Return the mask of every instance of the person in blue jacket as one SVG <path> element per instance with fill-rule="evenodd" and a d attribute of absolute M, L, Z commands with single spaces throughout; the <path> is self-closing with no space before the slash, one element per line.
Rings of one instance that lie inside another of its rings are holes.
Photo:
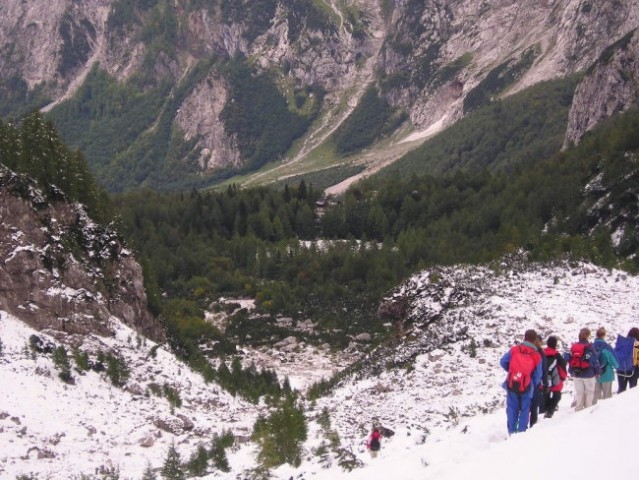
<path fill-rule="evenodd" d="M 508 433 L 511 434 L 526 431 L 528 426 L 531 402 L 535 389 L 539 388 L 542 378 L 542 366 L 541 357 L 534 344 L 538 336 L 534 330 L 530 329 L 525 332 L 523 342 L 512 347 L 500 360 L 501 367 L 508 372 L 505 384 L 507 391 L 507 400 L 506 404 Z"/>

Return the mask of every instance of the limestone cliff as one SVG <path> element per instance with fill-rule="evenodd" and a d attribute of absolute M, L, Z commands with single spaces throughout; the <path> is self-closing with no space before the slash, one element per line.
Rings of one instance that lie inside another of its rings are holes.
<path fill-rule="evenodd" d="M 247 157 L 241 128 L 230 126 L 221 114 L 231 101 L 224 63 L 241 56 L 255 68 L 253 75 L 267 75 L 276 84 L 291 110 L 309 113 L 299 93 L 311 88 L 323 92 L 319 118 L 311 118 L 297 150 L 279 152 L 267 161 L 302 159 L 323 143 L 356 106 L 367 86 L 375 83 L 384 99 L 408 114 L 410 130 L 425 130 L 435 125 L 447 126 L 490 99 L 503 97 L 541 81 L 588 70 L 609 47 L 639 26 L 639 0 L 596 2 L 589 0 L 404 0 L 384 3 L 377 0 L 321 1 L 195 1 L 53 0 L 46 2 L 4 1 L 0 5 L 0 112 L 15 113 L 34 106 L 52 110 L 81 91 L 83 100 L 66 116 L 85 115 L 79 129 L 88 125 L 95 131 L 76 135 L 75 142 L 92 153 L 89 157 L 104 172 L 120 168 L 116 183 L 136 172 L 133 182 L 143 183 L 154 174 L 156 184 L 189 173 L 205 174 L 230 167 L 246 167 Z M 599 76 L 588 76 L 588 85 L 580 88 L 567 142 L 573 142 L 605 116 L 579 107 L 579 102 L 589 103 L 588 92 L 596 91 L 598 96 L 617 96 L 615 110 L 625 110 L 637 90 L 636 83 L 624 82 L 624 96 L 612 92 L 619 84 Z M 150 92 L 158 96 L 143 125 L 126 125 L 126 114 L 115 127 L 104 120 L 105 110 L 124 108 Z M 101 92 L 82 88 L 95 65 L 126 88 L 97 105 L 89 103 Z M 115 132 L 128 134 L 123 144 L 103 138 Z M 636 50 L 628 47 L 623 62 L 635 62 Z M 133 160 L 144 166 L 145 173 L 126 163 Z M 170 145 L 150 152 L 149 143 Z M 131 160 L 131 152 L 138 152 L 138 159 Z M 260 140 L 271 145 L 273 137 Z M 300 129 L 293 121 L 289 128 Z"/>
<path fill-rule="evenodd" d="M 639 32 L 634 30 L 606 49 L 587 74 L 576 90 L 569 116 L 569 123 L 564 146 L 579 142 L 584 133 L 594 128 L 602 121 L 617 113 L 624 111 L 631 107 L 639 105 Z"/>
<path fill-rule="evenodd" d="M 163 339 L 163 329 L 147 308 L 141 267 L 127 250 L 116 233 L 91 221 L 80 205 L 68 203 L 61 194 L 56 202 L 46 202 L 42 194 L 28 178 L 0 167 L 0 308 L 17 316 L 35 328 L 61 330 L 70 333 L 95 333 L 108 336 L 111 332 L 110 319 L 115 316 L 148 337 L 157 340 Z"/>

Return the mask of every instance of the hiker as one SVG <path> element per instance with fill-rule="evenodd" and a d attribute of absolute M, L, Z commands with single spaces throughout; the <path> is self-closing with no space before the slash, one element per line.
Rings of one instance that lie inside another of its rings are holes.
<path fill-rule="evenodd" d="M 579 333 L 577 342 L 572 345 L 568 357 L 569 372 L 572 376 L 575 390 L 575 412 L 593 406 L 596 381 L 596 377 L 600 372 L 600 368 L 596 352 L 593 346 L 589 342 L 591 331 L 587 328 L 582 328 Z"/>
<path fill-rule="evenodd" d="M 618 393 L 624 392 L 629 385 L 631 389 L 637 385 L 637 375 L 639 375 L 639 369 L 635 366 L 639 364 L 639 329 L 636 327 L 632 327 L 626 337 L 618 335 L 616 341 L 614 351 L 617 360 L 619 364 L 617 371 L 618 387 Z"/>
<path fill-rule="evenodd" d="M 619 366 L 612 347 L 605 341 L 606 331 L 604 327 L 599 327 L 596 332 L 596 338 L 593 345 L 598 355 L 601 371 L 600 375 L 596 381 L 593 405 L 597 403 L 597 400 L 611 398 L 612 394 L 612 385 L 614 378 L 614 372 Z"/>
<path fill-rule="evenodd" d="M 541 338 L 538 335 L 534 343 L 534 344 L 541 358 L 542 372 L 542 377 L 541 382 L 538 387 L 534 389 L 533 396 L 531 401 L 529 425 L 531 427 L 537 422 L 539 413 L 545 413 L 545 393 L 548 388 L 548 377 L 543 373 L 547 371 L 547 360 L 544 352 Z"/>
<path fill-rule="evenodd" d="M 508 373 L 504 385 L 507 390 L 507 400 L 506 404 L 507 416 L 507 426 L 509 435 L 520 432 L 526 431 L 528 425 L 531 401 L 535 390 L 541 384 L 542 370 L 541 357 L 534 344 L 537 337 L 535 330 L 530 329 L 525 332 L 523 342 L 512 347 L 500 360 L 500 364 Z"/>
<path fill-rule="evenodd" d="M 371 458 L 376 458 L 381 447 L 381 438 L 382 436 L 378 427 L 374 427 L 370 436 L 366 444 L 366 445 L 370 452 Z"/>
<path fill-rule="evenodd" d="M 557 409 L 562 395 L 563 383 L 567 377 L 567 367 L 566 362 L 562 356 L 557 350 L 557 337 L 553 336 L 549 336 L 546 343 L 546 347 L 544 351 L 547 361 L 547 368 L 546 372 L 548 388 L 545 394 L 545 418 L 552 418 Z"/>

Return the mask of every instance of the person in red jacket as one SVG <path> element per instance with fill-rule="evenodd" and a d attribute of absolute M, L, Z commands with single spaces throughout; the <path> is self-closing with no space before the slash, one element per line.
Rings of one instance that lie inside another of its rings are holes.
<path fill-rule="evenodd" d="M 557 338 L 551 335 L 547 340 L 547 345 L 544 350 L 547 360 L 547 369 L 544 373 L 547 377 L 548 384 L 545 401 L 546 409 L 545 418 L 551 418 L 558 407 L 562 395 L 563 383 L 567 376 L 566 362 L 560 353 L 556 350 L 557 346 Z"/>
<path fill-rule="evenodd" d="M 366 445 L 370 452 L 371 458 L 376 458 L 381 447 L 381 440 L 382 436 L 378 427 L 374 427 L 372 432 L 366 444 Z"/>

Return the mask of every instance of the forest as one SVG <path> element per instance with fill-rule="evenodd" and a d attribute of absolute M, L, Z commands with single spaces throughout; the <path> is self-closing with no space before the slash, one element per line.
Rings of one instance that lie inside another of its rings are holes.
<path fill-rule="evenodd" d="M 83 155 L 64 146 L 52 124 L 36 112 L 17 125 L 0 123 L 0 154 L 5 167 L 34 176 L 47 192 L 65 191 L 69 199 L 84 203 L 98 221 L 113 222 L 135 251 L 143 266 L 150 308 L 164 321 L 173 349 L 210 378 L 229 378 L 228 373 L 211 371 L 203 360 L 201 346 L 216 344 L 207 354 L 228 355 L 237 342 L 258 344 L 287 336 L 289 332 L 275 324 L 276 315 L 290 316 L 295 322 L 310 318 L 318 325 L 317 334 L 308 334 L 305 340 L 344 348 L 350 335 L 369 331 L 379 342 L 391 334 L 376 311 L 384 295 L 412 273 L 435 264 L 490 263 L 510 253 L 526 253 L 532 260 L 547 261 L 566 256 L 635 272 L 639 270 L 638 248 L 637 164 L 639 112 L 632 110 L 597 129 L 576 147 L 535 162 L 523 162 L 503 170 L 458 170 L 448 175 L 400 175 L 399 171 L 382 174 L 357 185 L 339 199 L 324 199 L 321 192 L 303 180 L 294 185 L 272 188 L 239 189 L 235 184 L 221 190 L 194 190 L 172 194 L 141 190 L 108 197 L 92 177 Z M 224 335 L 204 320 L 204 309 L 216 308 L 216 301 L 220 296 L 254 298 L 263 321 L 252 321 L 245 310 L 231 310 L 231 322 Z M 263 378 L 263 393 L 273 388 L 268 374 L 247 369 L 245 375 Z M 236 376 L 233 381 L 242 384 L 244 377 Z"/>

